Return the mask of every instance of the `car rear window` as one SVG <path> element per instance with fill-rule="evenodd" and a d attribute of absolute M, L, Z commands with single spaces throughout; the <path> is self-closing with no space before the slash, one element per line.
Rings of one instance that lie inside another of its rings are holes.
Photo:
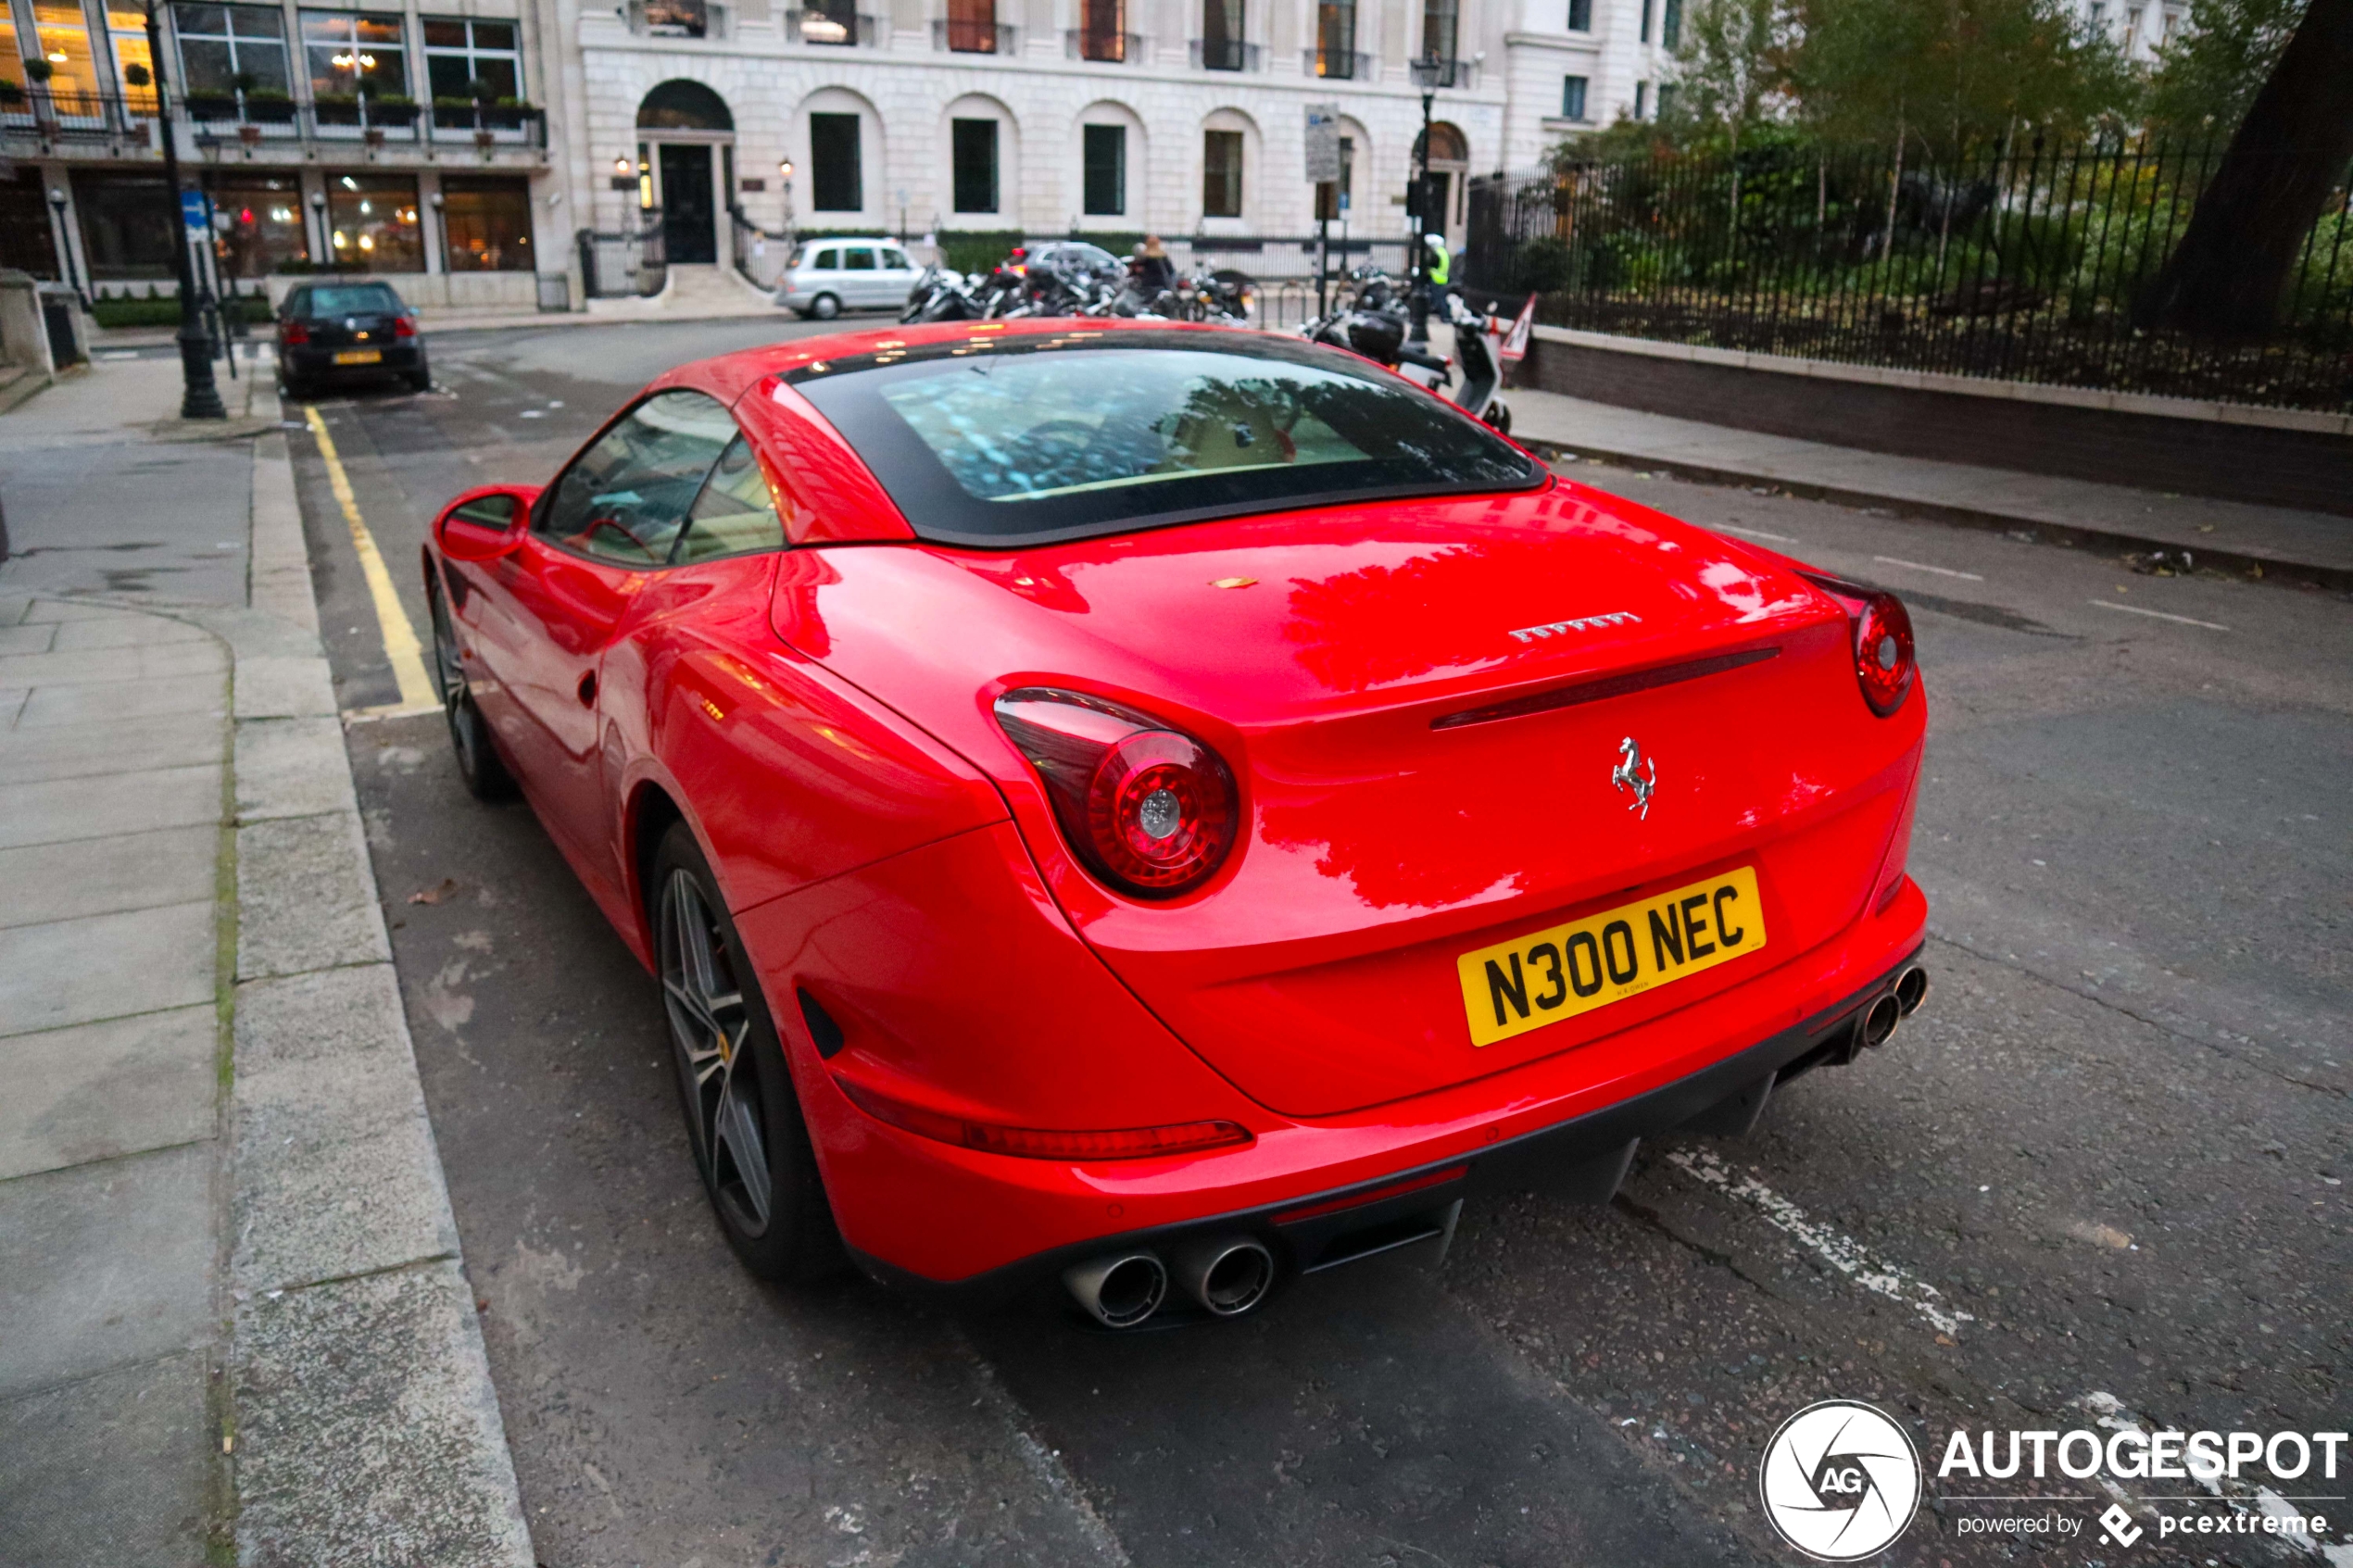
<path fill-rule="evenodd" d="M 313 317 L 384 314 L 398 314 L 403 307 L 391 287 L 382 284 L 314 286 L 308 292 L 308 313 Z"/>
<path fill-rule="evenodd" d="M 1546 483 L 1544 468 L 1455 408 L 1365 361 L 1317 345 L 1252 333 L 1134 330 L 956 341 L 813 363 L 785 375 L 857 449 L 921 537 L 946 543 L 1008 546 L 1132 530 L 1241 513 L 1388 498 L 1527 489 Z"/>

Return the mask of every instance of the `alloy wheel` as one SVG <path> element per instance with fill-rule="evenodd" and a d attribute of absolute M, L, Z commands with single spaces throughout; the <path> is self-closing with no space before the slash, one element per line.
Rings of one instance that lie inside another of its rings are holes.
<path fill-rule="evenodd" d="M 443 596 L 437 588 L 431 594 L 430 603 L 434 649 L 434 674 L 451 739 L 463 772 L 470 780 L 479 771 L 481 741 L 470 700 L 466 678 Z"/>
<path fill-rule="evenodd" d="M 708 905 L 697 878 L 685 869 L 673 869 L 662 891 L 658 935 L 665 1006 L 698 1163 L 727 1218 L 749 1236 L 763 1235 L 771 1220 L 773 1195 L 764 1117 L 749 1044 L 751 1017 L 725 935 Z"/>

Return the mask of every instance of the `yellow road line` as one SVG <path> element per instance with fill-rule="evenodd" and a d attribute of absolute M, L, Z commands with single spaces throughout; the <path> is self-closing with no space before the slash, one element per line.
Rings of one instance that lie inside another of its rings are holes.
<path fill-rule="evenodd" d="M 356 497 L 327 426 L 315 406 L 304 405 L 304 414 L 323 458 L 332 491 L 346 520 L 379 622 L 385 652 L 397 684 L 401 709 L 422 711 L 439 708 L 439 700 L 422 660 L 421 645 L 396 594 L 389 571 L 357 504 Z"/>

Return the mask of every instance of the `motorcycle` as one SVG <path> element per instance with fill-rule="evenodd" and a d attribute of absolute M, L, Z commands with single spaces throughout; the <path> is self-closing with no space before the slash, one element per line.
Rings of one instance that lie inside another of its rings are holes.
<path fill-rule="evenodd" d="M 1501 363 L 1492 341 L 1503 330 L 1492 317 L 1473 313 L 1453 291 L 1445 292 L 1445 320 L 1455 329 L 1455 358 L 1433 355 L 1409 341 L 1410 313 L 1407 295 L 1375 263 L 1365 262 L 1350 272 L 1353 296 L 1298 330 L 1308 339 L 1350 350 L 1408 376 L 1440 395 L 1453 385 L 1458 360 L 1463 381 L 1453 399 L 1466 412 L 1507 434 L 1512 418 L 1507 405 L 1497 395 L 1502 381 Z"/>
<path fill-rule="evenodd" d="M 971 295 L 965 275 L 935 263 L 925 270 L 912 288 L 900 320 L 906 323 L 975 319 L 980 313 L 979 305 Z"/>

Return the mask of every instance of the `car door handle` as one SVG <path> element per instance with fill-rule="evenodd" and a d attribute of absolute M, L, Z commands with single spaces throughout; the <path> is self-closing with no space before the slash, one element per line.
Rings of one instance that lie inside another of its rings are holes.
<path fill-rule="evenodd" d="M 584 707 L 593 706 L 598 693 L 598 679 L 595 671 L 591 671 L 582 676 L 577 687 L 578 699 Z"/>

